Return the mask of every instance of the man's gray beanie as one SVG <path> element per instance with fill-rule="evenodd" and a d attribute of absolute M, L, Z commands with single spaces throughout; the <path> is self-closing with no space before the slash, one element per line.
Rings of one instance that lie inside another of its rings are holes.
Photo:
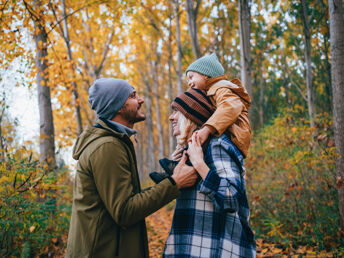
<path fill-rule="evenodd" d="M 190 71 L 198 72 L 199 73 L 207 76 L 211 78 L 219 76 L 224 75 L 224 69 L 217 57 L 216 54 L 212 53 L 214 54 L 204 56 L 198 59 L 191 64 L 186 70 L 185 74 L 187 74 L 189 70 Z"/>
<path fill-rule="evenodd" d="M 89 96 L 88 100 L 91 105 L 92 109 L 96 112 L 99 118 L 107 119 L 111 120 L 116 114 L 126 101 L 131 93 L 132 93 L 135 88 L 126 81 L 121 79 L 109 78 L 102 78 L 96 80 L 90 88 L 89 91 Z"/>

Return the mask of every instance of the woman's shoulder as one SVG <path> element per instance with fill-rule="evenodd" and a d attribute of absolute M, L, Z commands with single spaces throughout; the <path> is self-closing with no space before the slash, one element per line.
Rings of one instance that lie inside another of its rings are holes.
<path fill-rule="evenodd" d="M 242 165 L 243 163 L 243 156 L 239 149 L 237 147 L 232 141 L 228 135 L 224 134 L 222 134 L 222 135 L 218 137 L 213 137 L 210 141 L 207 150 L 207 156 L 216 156 L 220 159 L 225 157 L 223 156 L 229 156 L 233 158 L 237 161 Z"/>
<path fill-rule="evenodd" d="M 230 137 L 225 134 L 223 134 L 218 137 L 212 137 L 209 143 L 208 148 L 211 147 L 217 146 L 220 145 L 229 145 L 233 144 L 233 143 L 230 138 Z"/>

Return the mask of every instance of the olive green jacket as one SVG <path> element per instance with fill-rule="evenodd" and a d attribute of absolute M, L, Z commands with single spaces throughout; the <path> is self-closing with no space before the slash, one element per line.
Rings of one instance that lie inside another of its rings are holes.
<path fill-rule="evenodd" d="M 104 128 L 89 127 L 78 137 L 73 152 L 73 158 L 78 160 L 75 179 L 72 213 L 68 238 L 66 257 L 128 257 L 132 258 L 139 257 L 149 257 L 148 252 L 147 234 L 144 218 L 157 210 L 178 196 L 179 192 L 177 186 L 167 179 L 147 190 L 141 191 L 134 148 L 132 143 L 127 135 L 114 131 L 101 121 L 96 121 Z"/>

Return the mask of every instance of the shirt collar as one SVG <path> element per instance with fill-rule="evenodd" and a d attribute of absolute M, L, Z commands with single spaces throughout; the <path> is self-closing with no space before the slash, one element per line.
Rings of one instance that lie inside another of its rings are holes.
<path fill-rule="evenodd" d="M 111 120 L 107 119 L 106 122 L 108 122 L 109 126 L 116 131 L 120 133 L 124 133 L 125 134 L 129 137 L 130 137 L 138 132 L 135 130 L 125 126 L 125 125 L 115 122 Z"/>

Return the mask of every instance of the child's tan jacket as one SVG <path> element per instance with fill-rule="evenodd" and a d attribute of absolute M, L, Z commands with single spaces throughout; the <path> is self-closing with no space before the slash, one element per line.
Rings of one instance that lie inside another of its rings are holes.
<path fill-rule="evenodd" d="M 251 104 L 251 100 L 244 86 L 239 79 L 227 80 L 225 75 L 208 79 L 207 84 L 208 89 L 207 94 L 216 107 L 215 113 L 210 117 L 204 125 L 208 125 L 216 129 L 215 136 L 219 136 L 225 132 L 228 128 L 232 142 L 238 147 L 245 157 L 247 156 L 251 137 L 251 130 L 248 115 L 248 110 Z"/>

